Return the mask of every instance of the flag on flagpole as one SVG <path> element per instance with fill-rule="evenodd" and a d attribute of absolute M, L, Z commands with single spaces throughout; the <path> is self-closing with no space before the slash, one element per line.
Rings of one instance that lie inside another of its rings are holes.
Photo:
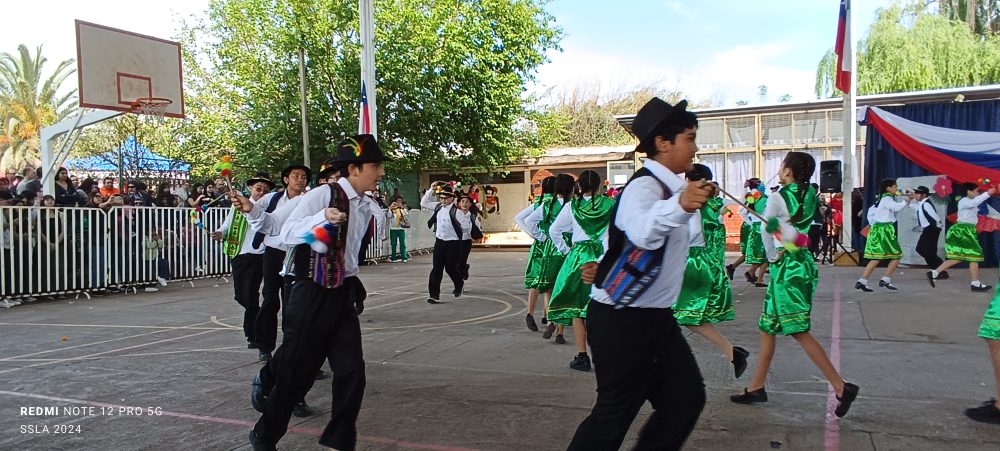
<path fill-rule="evenodd" d="M 845 94 L 850 92 L 851 87 L 851 82 L 852 60 L 853 56 L 851 47 L 847 41 L 850 37 L 850 0 L 841 0 L 837 36 L 834 50 L 837 56 L 837 64 L 835 82 L 835 87 Z"/>
<path fill-rule="evenodd" d="M 362 86 L 360 99 L 360 109 L 359 114 L 360 122 L 359 132 L 363 134 L 371 134 L 371 120 L 366 85 L 364 81 L 362 81 Z"/>

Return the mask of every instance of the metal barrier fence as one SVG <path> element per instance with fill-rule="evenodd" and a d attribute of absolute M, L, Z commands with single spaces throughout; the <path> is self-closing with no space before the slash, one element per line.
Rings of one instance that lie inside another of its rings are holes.
<path fill-rule="evenodd" d="M 107 211 L 93 208 L 21 207 L 0 207 L 0 299 L 84 293 L 111 288 L 125 289 L 156 285 L 159 277 L 176 282 L 227 276 L 231 267 L 221 244 L 211 239 L 210 233 L 218 229 L 228 212 L 227 208 L 210 208 L 200 212 L 189 208 L 115 207 Z M 410 215 L 411 228 L 406 229 L 406 246 L 410 254 L 423 254 L 434 246 L 434 233 L 425 227 L 431 211 L 411 210 Z M 387 228 L 372 239 L 366 252 L 366 261 L 379 262 L 391 256 Z"/>

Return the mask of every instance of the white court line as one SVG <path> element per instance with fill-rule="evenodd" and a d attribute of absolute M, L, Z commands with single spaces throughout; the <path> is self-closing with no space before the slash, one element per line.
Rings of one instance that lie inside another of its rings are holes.
<path fill-rule="evenodd" d="M 156 334 L 169 331 L 186 329 L 201 324 L 207 324 L 210 322 L 201 322 L 186 326 L 181 326 L 171 327 L 151 332 L 121 337 L 89 343 L 62 348 L 43 351 L 0 359 L 0 362 L 21 358 L 58 352 L 106 343 L 116 341 Z M 109 326 L 98 326 L 101 327 L 114 328 L 118 326 L 107 325 Z M 208 331 L 217 330 L 221 330 L 218 328 L 209 328 Z M 72 326 L 70 325 L 52 325 L 55 326 Z M 226 319 L 237 318 L 232 317 Z"/>
<path fill-rule="evenodd" d="M 67 327 L 90 328 L 108 328 L 125 329 L 129 328 L 144 329 L 163 329 L 176 330 L 180 329 L 193 330 L 218 330 L 223 328 L 215 327 L 202 327 L 180 326 L 154 326 L 132 325 L 106 325 L 84 324 L 68 324 L 46 323 L 0 323 L 0 326 L 27 326 L 50 327 Z"/>
<path fill-rule="evenodd" d="M 22 367 L 0 370 L 0 374 L 8 373 L 25 369 L 57 363 L 68 362 L 79 360 L 88 360 L 89 358 L 113 353 L 126 350 L 144 347 L 202 335 L 214 332 L 213 330 L 209 330 L 179 337 L 172 338 L 121 348 L 80 356 L 56 360 L 48 362 L 39 363 Z M 10 359 L 3 359 L 6 361 Z"/>

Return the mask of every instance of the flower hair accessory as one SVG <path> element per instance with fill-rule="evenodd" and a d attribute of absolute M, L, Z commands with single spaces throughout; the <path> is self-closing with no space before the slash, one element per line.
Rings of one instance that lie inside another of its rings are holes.
<path fill-rule="evenodd" d="M 948 178 L 944 176 L 940 176 L 937 180 L 934 185 L 934 191 L 937 196 L 941 198 L 945 198 L 952 194 L 952 185 Z"/>

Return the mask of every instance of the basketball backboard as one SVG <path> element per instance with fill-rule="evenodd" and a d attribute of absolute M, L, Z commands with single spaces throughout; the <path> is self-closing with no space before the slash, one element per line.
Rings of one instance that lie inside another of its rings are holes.
<path fill-rule="evenodd" d="M 79 87 L 78 91 L 81 107 L 138 113 L 137 99 L 156 98 L 169 100 L 165 113 L 167 117 L 184 118 L 183 80 L 181 58 L 181 48 L 180 43 L 82 21 L 76 19 L 77 53 Z"/>

